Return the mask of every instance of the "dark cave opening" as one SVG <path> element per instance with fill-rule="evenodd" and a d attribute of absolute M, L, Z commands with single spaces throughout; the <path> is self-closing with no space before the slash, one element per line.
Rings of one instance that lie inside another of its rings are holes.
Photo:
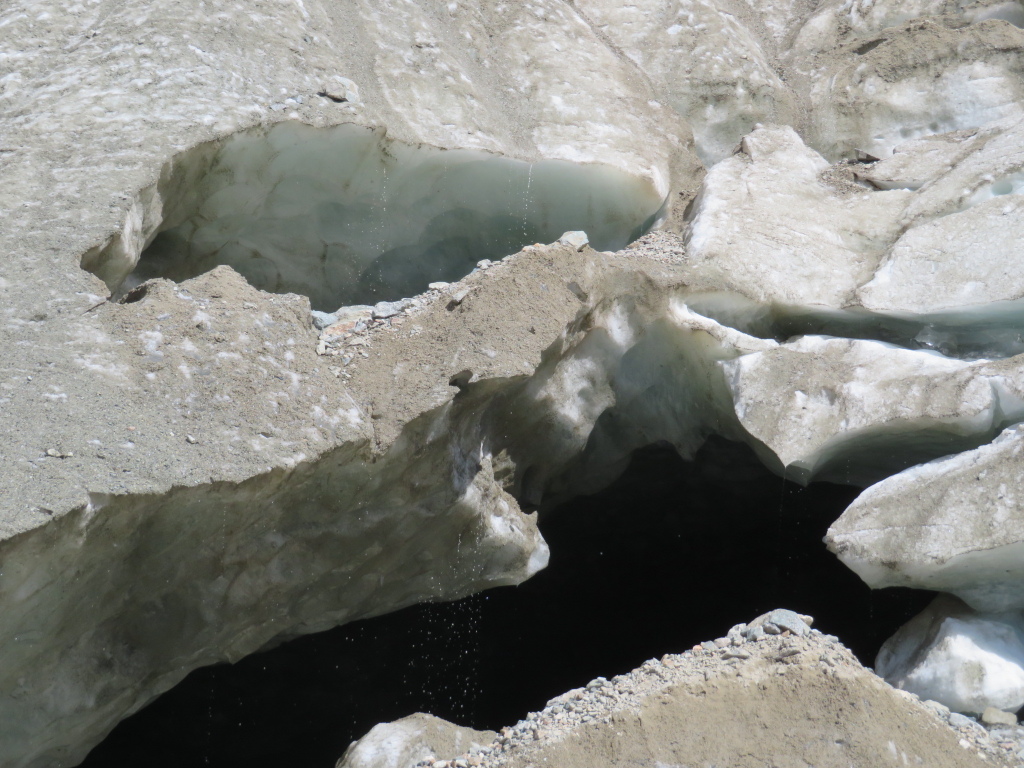
<path fill-rule="evenodd" d="M 655 446 L 636 452 L 626 473 L 598 495 L 577 498 L 543 514 L 540 526 L 551 548 L 551 566 L 523 585 L 497 589 L 453 603 L 421 605 L 296 640 L 238 662 L 194 671 L 183 683 L 123 723 L 81 764 L 87 768 L 219 766 L 330 768 L 349 744 L 376 724 L 422 710 L 467 726 L 495 729 L 512 724 L 554 696 L 596 678 L 626 672 L 645 661 L 722 635 L 733 625 L 780 606 L 815 615 L 817 628 L 840 637 L 868 666 L 883 641 L 931 600 L 931 594 L 906 590 L 871 591 L 826 550 L 821 540 L 828 526 L 858 494 L 852 487 L 816 482 L 805 488 L 770 474 L 747 447 L 713 437 L 689 463 L 668 447 Z"/>

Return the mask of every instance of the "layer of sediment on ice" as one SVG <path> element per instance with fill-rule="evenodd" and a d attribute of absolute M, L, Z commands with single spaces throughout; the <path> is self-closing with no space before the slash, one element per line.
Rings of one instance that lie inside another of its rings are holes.
<path fill-rule="evenodd" d="M 755 768 L 770 760 L 782 765 L 794 759 L 818 766 L 861 765 L 879 761 L 963 768 L 1003 763 L 1013 753 L 970 721 L 957 728 L 945 707 L 894 689 L 859 663 L 835 638 L 817 631 L 790 631 L 788 622 L 785 635 L 762 635 L 761 640 L 746 640 L 743 632 L 771 625 L 771 618 L 794 612 L 776 610 L 689 650 L 649 659 L 633 671 L 608 679 L 600 677 L 551 699 L 542 709 L 503 729 L 492 745 L 462 754 L 442 751 L 447 745 L 440 741 L 436 756 L 450 765 L 471 758 L 483 768 L 522 768 L 545 764 L 579 768 L 600 764 L 672 765 L 699 764 Z M 403 768 L 427 768 L 429 760 L 397 764 Z M 421 737 L 402 732 L 410 746 Z"/>

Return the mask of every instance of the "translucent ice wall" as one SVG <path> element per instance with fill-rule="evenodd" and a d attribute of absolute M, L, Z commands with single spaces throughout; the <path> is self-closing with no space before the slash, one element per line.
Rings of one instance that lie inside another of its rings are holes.
<path fill-rule="evenodd" d="M 432 281 L 453 281 L 467 274 L 480 259 L 499 259 L 532 242 L 552 242 L 567 230 L 586 230 L 592 246 L 600 250 L 620 249 L 651 226 L 662 203 L 649 183 L 611 168 L 554 161 L 527 163 L 480 152 L 411 146 L 388 139 L 383 131 L 351 126 L 318 129 L 293 122 L 238 134 L 224 141 L 211 158 L 207 149 L 203 155 L 206 173 L 189 173 L 196 181 L 189 186 L 174 185 L 182 199 L 165 203 L 164 211 L 179 210 L 176 220 L 166 221 L 120 290 L 158 276 L 182 281 L 225 263 L 263 290 L 307 294 L 314 308 L 331 311 L 343 305 L 394 299 L 418 294 Z"/>

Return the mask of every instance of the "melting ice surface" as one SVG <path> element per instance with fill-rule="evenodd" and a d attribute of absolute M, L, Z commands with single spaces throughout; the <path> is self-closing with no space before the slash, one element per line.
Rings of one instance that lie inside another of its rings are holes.
<path fill-rule="evenodd" d="M 159 275 L 179 282 L 225 263 L 263 290 L 306 294 L 315 309 L 331 311 L 342 305 L 390 300 L 421 293 L 431 281 L 457 281 L 483 259 L 497 260 L 532 242 L 553 242 L 567 230 L 584 230 L 597 250 L 618 250 L 650 228 L 662 203 L 650 183 L 605 166 L 546 161 L 529 164 L 478 151 L 439 149 L 407 145 L 387 138 L 383 131 L 345 125 L 321 130 L 292 122 L 242 133 L 225 140 L 190 190 L 186 213 L 169 222 L 144 253 L 122 290 Z"/>
<path fill-rule="evenodd" d="M 733 293 L 698 293 L 687 297 L 687 304 L 697 313 L 753 336 L 783 342 L 805 335 L 821 335 L 842 338 L 877 340 L 910 349 L 930 350 L 948 357 L 970 360 L 1007 358 L 1024 353 L 1024 300 L 1005 301 L 926 314 L 885 314 L 858 308 L 836 309 L 775 304 L 761 305 Z"/>

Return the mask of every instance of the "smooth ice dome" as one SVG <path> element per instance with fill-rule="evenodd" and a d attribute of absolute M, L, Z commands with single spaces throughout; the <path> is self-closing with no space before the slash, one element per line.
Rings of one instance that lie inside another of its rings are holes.
<path fill-rule="evenodd" d="M 722 364 L 728 379 L 736 416 L 749 434 L 770 451 L 765 460 L 795 479 L 829 478 L 863 486 L 893 474 L 893 470 L 945 455 L 956 449 L 966 450 L 990 440 L 1006 425 L 1024 416 L 1024 375 L 1020 371 L 1021 358 L 1003 363 L 978 362 L 970 363 L 923 350 L 910 350 L 875 341 L 807 336 L 765 351 L 746 355 Z"/>
<path fill-rule="evenodd" d="M 357 741 L 352 743 L 338 763 L 337 768 L 410 768 L 428 757 L 450 758 L 491 744 L 499 735 L 491 731 L 481 731 L 459 726 L 440 718 L 427 714 L 417 713 L 392 722 L 379 724 Z"/>

